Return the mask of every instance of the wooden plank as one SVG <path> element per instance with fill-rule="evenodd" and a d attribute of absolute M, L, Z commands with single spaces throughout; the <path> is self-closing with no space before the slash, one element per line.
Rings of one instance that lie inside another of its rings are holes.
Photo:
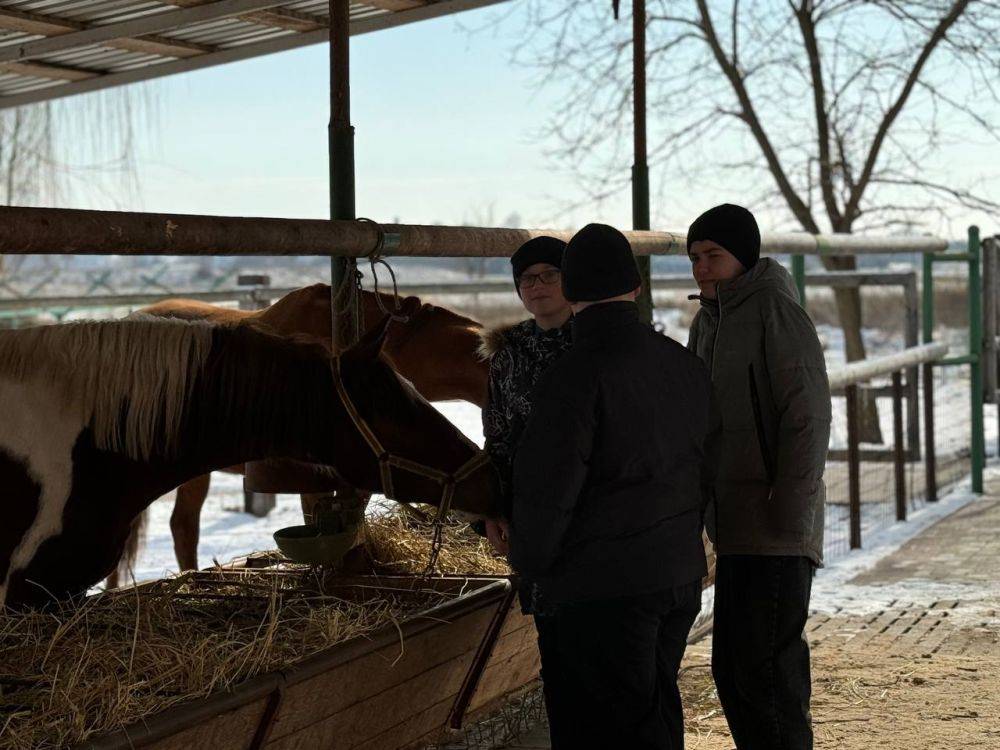
<path fill-rule="evenodd" d="M 364 0 L 365 4 L 372 6 L 379 9 L 395 12 L 410 10 L 429 4 L 424 0 Z"/>
<path fill-rule="evenodd" d="M 443 665 L 459 660 L 467 665 L 495 609 L 494 605 L 471 613 L 450 623 L 445 623 L 403 643 L 403 656 L 396 662 L 399 652 L 398 645 L 388 646 L 316 676 L 288 686 L 284 706 L 277 719 L 271 737 L 278 740 L 322 719 L 387 691 L 399 684 Z"/>
<path fill-rule="evenodd" d="M 0 13 L 0 29 L 34 35 L 49 37 L 59 36 L 91 28 L 88 24 L 72 19 L 33 13 L 11 9 L 2 9 Z M 179 58 L 189 57 L 215 51 L 212 47 L 164 37 L 156 35 L 146 35 L 141 37 L 117 39 L 105 42 L 102 46 L 149 54 Z"/>
<path fill-rule="evenodd" d="M 500 696 L 517 689 L 538 678 L 540 667 L 540 658 L 537 646 L 537 634 L 532 617 L 521 613 L 516 607 L 509 613 L 502 632 L 468 709 L 470 713 L 482 710 L 486 706 L 496 701 Z"/>
<path fill-rule="evenodd" d="M 484 672 L 477 692 L 469 706 L 469 712 L 472 713 L 496 701 L 504 695 L 518 690 L 539 679 L 540 669 L 540 658 L 537 648 L 525 649 L 510 656 L 504 660 L 491 663 Z"/>
<path fill-rule="evenodd" d="M 458 692 L 475 652 L 471 650 L 436 667 L 397 684 L 391 688 L 331 715 L 326 715 L 294 732 L 268 742 L 266 746 L 272 750 L 289 750 L 293 748 L 348 748 L 363 744 L 381 737 L 388 747 L 401 747 L 418 740 L 430 727 L 423 727 L 413 735 L 411 720 L 415 717 L 433 718 L 436 726 L 443 727 L 451 704 Z M 280 729 L 277 724 L 274 730 L 275 735 Z M 295 699 L 289 694 L 289 701 Z"/>
<path fill-rule="evenodd" d="M 77 21 L 12 9 L 4 8 L 0 13 L 0 29 L 34 35 L 47 36 L 56 36 L 87 28 L 86 24 Z"/>
<path fill-rule="evenodd" d="M 300 11 L 277 7 L 245 13 L 235 17 L 239 20 L 264 26 L 278 28 L 300 32 L 307 32 L 327 28 L 329 24 L 328 19 Z M 162 0 L 167 4 L 182 8 L 186 8 L 204 5 L 207 0 Z"/>
<path fill-rule="evenodd" d="M 273 9 L 250 13 L 239 16 L 240 20 L 246 21 L 261 25 L 299 32 L 313 31 L 328 27 L 327 20 L 318 16 L 289 9 Z"/>
<path fill-rule="evenodd" d="M 113 48 L 154 55 L 181 59 L 193 57 L 214 52 L 215 48 L 211 46 L 182 41 L 156 35 L 148 35 L 139 37 L 112 40 L 101 45 Z"/>
<path fill-rule="evenodd" d="M 97 77 L 99 73 L 72 67 L 39 62 L 5 62 L 0 64 L 0 70 L 18 75 L 54 80 L 77 81 L 85 80 Z"/>
<path fill-rule="evenodd" d="M 366 740 L 360 744 L 347 746 L 352 750 L 417 750 L 441 738 L 445 732 L 445 720 L 451 705 L 457 696 L 457 694 L 428 707 L 399 725 L 388 728 L 377 736 Z"/>
<path fill-rule="evenodd" d="M 197 725 L 150 744 L 135 745 L 146 750 L 193 750 L 197 748 L 213 748 L 213 750 L 243 750 L 249 746 L 267 703 L 267 697 L 234 709 Z"/>

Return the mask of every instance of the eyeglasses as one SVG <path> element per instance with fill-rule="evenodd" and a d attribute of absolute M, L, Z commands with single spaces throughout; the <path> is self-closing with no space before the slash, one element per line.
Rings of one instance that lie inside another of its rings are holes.
<path fill-rule="evenodd" d="M 561 271 L 557 269 L 549 269 L 536 274 L 522 274 L 518 279 L 518 287 L 522 289 L 532 288 L 536 282 L 540 282 L 545 285 L 550 285 L 555 283 L 560 280 L 561 275 Z"/>

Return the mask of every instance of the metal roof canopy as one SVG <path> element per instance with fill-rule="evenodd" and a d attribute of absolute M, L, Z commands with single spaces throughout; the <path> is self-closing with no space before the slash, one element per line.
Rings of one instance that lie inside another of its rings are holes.
<path fill-rule="evenodd" d="M 0 1 L 0 110 L 195 70 L 329 41 L 329 0 L 52 0 Z M 350 35 L 361 34 L 496 4 L 504 0 L 366 0 L 350 3 Z"/>

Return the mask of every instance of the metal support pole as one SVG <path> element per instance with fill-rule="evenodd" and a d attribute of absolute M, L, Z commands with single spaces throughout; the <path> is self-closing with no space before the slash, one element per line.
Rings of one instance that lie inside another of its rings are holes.
<path fill-rule="evenodd" d="M 925 501 L 930 502 L 937 502 L 936 461 L 934 417 L 934 400 L 933 363 L 926 363 L 923 367 L 924 413 L 925 440 L 924 445 L 925 477 Z"/>
<path fill-rule="evenodd" d="M 997 355 L 997 272 L 997 239 L 992 237 L 982 240 L 983 300 L 983 365 L 984 403 L 997 403 L 998 378 Z"/>
<path fill-rule="evenodd" d="M 984 366 L 989 369 L 984 370 L 984 402 L 997 404 L 998 426 L 997 456 L 1000 456 L 1000 236 L 995 236 L 983 240 L 984 320 Z"/>
<path fill-rule="evenodd" d="M 791 255 L 792 275 L 798 292 L 800 304 L 805 308 L 806 302 L 805 256 L 799 254 Z"/>
<path fill-rule="evenodd" d="M 979 227 L 971 226 L 968 231 L 968 297 L 970 372 L 971 441 L 971 481 L 972 491 L 981 494 L 983 490 L 983 476 L 985 457 L 984 413 L 982 364 L 983 341 L 982 287 L 980 272 L 981 253 Z"/>
<path fill-rule="evenodd" d="M 845 389 L 847 420 L 849 503 L 850 549 L 857 549 L 861 547 L 860 461 L 859 450 L 858 397 L 858 388 L 856 384 L 850 384 Z"/>
<path fill-rule="evenodd" d="M 921 327 L 922 333 L 922 343 L 929 343 L 933 340 L 934 314 L 933 253 L 924 253 L 922 267 L 922 323 Z"/>
<path fill-rule="evenodd" d="M 915 461 L 920 460 L 921 456 L 919 418 L 919 368 L 914 366 L 906 370 L 906 410 L 907 454 L 908 460 Z M 920 343 L 920 304 L 915 273 L 909 273 L 903 286 L 905 312 L 905 323 L 904 330 L 905 344 L 907 348 L 914 347 Z"/>
<path fill-rule="evenodd" d="M 244 299 L 240 299 L 238 305 L 239 309 L 248 311 L 266 308 L 271 303 L 265 296 L 254 293 L 261 289 L 265 289 L 270 286 L 270 276 L 265 274 L 242 274 L 237 277 L 237 286 L 251 287 L 251 297 Z M 247 488 L 246 481 L 244 487 L 244 512 L 259 518 L 266 517 L 276 506 L 276 494 L 269 492 L 258 492 Z"/>
<path fill-rule="evenodd" d="M 350 118 L 350 45 L 349 40 L 350 0 L 330 0 L 330 90 L 331 114 L 329 130 L 330 209 L 331 219 L 347 220 L 356 219 L 355 194 L 354 131 Z M 337 303 L 333 307 L 340 313 L 333 322 L 334 350 L 344 350 L 354 339 L 353 310 L 347 305 L 339 303 L 346 298 L 349 284 L 353 283 L 356 266 L 354 260 L 340 256 L 331 256 L 331 293 Z"/>
<path fill-rule="evenodd" d="M 632 213 L 633 229 L 646 230 L 650 229 L 649 180 L 647 157 L 646 107 L 646 17 L 645 0 L 633 0 L 633 93 L 634 123 L 634 163 L 632 169 Z M 653 303 L 651 285 L 651 260 L 649 256 L 638 256 L 637 260 L 642 284 L 640 295 L 637 300 L 641 320 L 652 324 Z"/>
<path fill-rule="evenodd" d="M 896 520 L 905 521 L 907 516 L 905 478 L 905 458 L 903 423 L 903 384 L 901 371 L 892 372 L 893 409 L 894 457 L 894 468 L 896 511 Z"/>

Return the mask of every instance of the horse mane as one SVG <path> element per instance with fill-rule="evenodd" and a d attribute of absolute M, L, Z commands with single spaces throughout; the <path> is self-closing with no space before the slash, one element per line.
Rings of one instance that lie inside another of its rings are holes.
<path fill-rule="evenodd" d="M 98 448 L 122 452 L 136 460 L 149 459 L 159 439 L 168 453 L 174 452 L 183 414 L 193 386 L 211 350 L 213 326 L 205 323 L 138 315 L 120 321 L 85 321 L 0 332 L 0 376 L 23 382 L 36 382 L 55 389 L 65 408 L 77 411 L 84 424 L 91 427 Z"/>

